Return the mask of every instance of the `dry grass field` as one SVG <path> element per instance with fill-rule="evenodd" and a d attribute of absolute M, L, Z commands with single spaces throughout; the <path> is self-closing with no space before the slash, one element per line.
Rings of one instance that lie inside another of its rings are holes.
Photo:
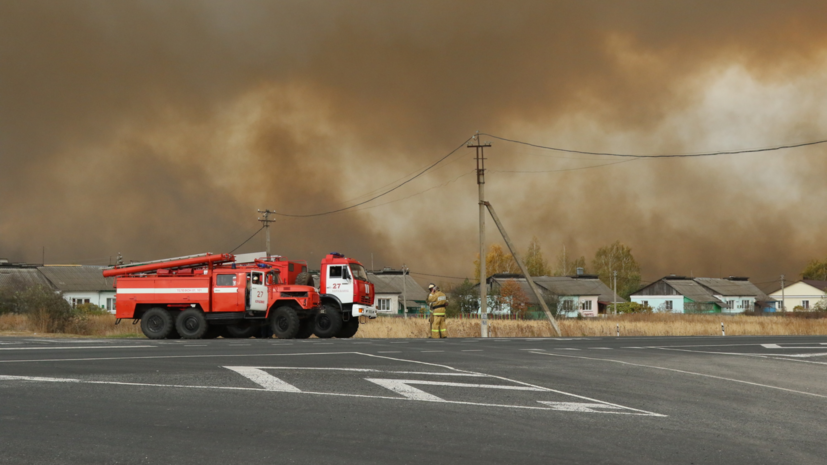
<path fill-rule="evenodd" d="M 746 335 L 827 335 L 827 318 L 800 318 L 769 316 L 742 316 L 661 314 L 631 315 L 594 319 L 567 319 L 558 321 L 563 337 L 576 337 L 615 336 L 618 324 L 621 336 L 698 336 L 721 335 L 721 322 L 724 322 L 727 336 Z M 82 319 L 73 324 L 66 333 L 45 333 L 42 328 L 32 324 L 25 315 L 0 314 L 0 335 L 6 336 L 93 337 L 143 337 L 139 325 L 132 325 L 130 320 L 125 320 L 118 326 L 114 325 L 115 318 L 109 315 L 91 316 Z M 356 338 L 425 338 L 430 332 L 427 320 L 419 318 L 376 318 L 361 326 Z M 490 334 L 494 337 L 552 337 L 552 330 L 547 321 L 490 320 Z M 478 337 L 480 333 L 479 320 L 448 319 L 448 337 Z"/>

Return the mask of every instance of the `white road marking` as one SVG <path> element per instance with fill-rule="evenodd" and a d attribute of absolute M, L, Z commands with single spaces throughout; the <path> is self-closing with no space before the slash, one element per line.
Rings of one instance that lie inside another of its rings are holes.
<path fill-rule="evenodd" d="M 402 380 L 377 379 L 371 378 L 366 378 L 366 380 L 386 388 L 403 396 L 408 399 L 421 401 L 442 402 L 445 400 L 413 387 L 407 384 Z"/>
<path fill-rule="evenodd" d="M 2 347 L 0 350 L 66 350 L 89 349 L 110 349 L 133 348 L 152 348 L 157 347 L 152 345 L 130 345 L 126 346 L 82 346 L 60 347 L 53 346 L 37 347 Z"/>
<path fill-rule="evenodd" d="M 804 346 L 781 346 L 778 344 L 761 344 L 761 346 L 767 349 L 821 349 L 825 349 L 821 345 L 808 347 Z"/>
<path fill-rule="evenodd" d="M 238 373 L 264 388 L 266 391 L 291 392 L 301 392 L 299 389 L 264 371 L 258 368 L 234 366 L 226 366 L 224 367 Z"/>
<path fill-rule="evenodd" d="M 818 353 L 796 354 L 772 354 L 773 356 L 778 357 L 788 357 L 805 358 L 823 356 L 827 356 L 827 352 L 820 352 L 822 353 Z"/>
<path fill-rule="evenodd" d="M 615 410 L 619 409 L 619 407 L 612 405 L 589 403 L 561 402 L 539 401 L 539 403 L 551 406 L 553 410 L 562 411 L 588 413 L 617 413 L 615 412 L 605 412 L 600 409 Z"/>
<path fill-rule="evenodd" d="M 533 352 L 537 354 L 559 357 L 575 358 L 621 364 L 632 366 L 662 370 L 715 379 L 750 385 L 789 392 L 822 398 L 827 398 L 827 395 L 818 394 L 759 383 L 707 374 L 657 366 L 640 364 L 617 360 L 578 356 L 573 356 L 558 354 L 543 352 Z"/>
<path fill-rule="evenodd" d="M 588 349 L 595 350 L 612 350 L 611 348 L 605 347 L 591 347 Z"/>
<path fill-rule="evenodd" d="M 557 350 L 569 350 L 578 351 L 582 349 L 572 348 L 554 348 Z"/>

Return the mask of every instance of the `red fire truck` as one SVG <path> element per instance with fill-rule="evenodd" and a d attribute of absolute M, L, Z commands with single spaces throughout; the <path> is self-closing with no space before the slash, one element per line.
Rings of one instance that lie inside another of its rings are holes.
<path fill-rule="evenodd" d="M 316 318 L 328 310 L 322 306 L 321 297 L 314 287 L 285 282 L 291 273 L 281 273 L 281 268 L 267 261 L 257 260 L 252 263 L 236 263 L 233 254 L 203 254 L 194 256 L 117 266 L 103 271 L 103 277 L 116 277 L 116 318 L 139 320 L 144 334 L 151 339 L 183 337 L 187 339 L 210 338 L 222 335 L 226 337 L 249 337 L 262 333 L 262 326 L 267 325 L 278 338 L 308 338 L 318 326 L 325 328 L 329 317 Z M 338 336 L 322 330 L 318 337 Z"/>
<path fill-rule="evenodd" d="M 339 253 L 334 252 L 329 254 L 322 260 L 320 270 L 320 281 L 318 291 L 321 296 L 322 307 L 315 319 L 314 333 L 319 337 L 352 337 L 359 330 L 359 317 L 376 319 L 376 310 L 374 306 L 375 293 L 374 286 L 370 281 L 363 265 L 355 259 L 349 258 Z M 279 258 L 266 261 L 260 259 L 255 261 L 266 263 L 281 271 L 281 276 L 289 276 L 288 283 L 315 286 L 314 280 L 306 270 L 306 264 Z"/>

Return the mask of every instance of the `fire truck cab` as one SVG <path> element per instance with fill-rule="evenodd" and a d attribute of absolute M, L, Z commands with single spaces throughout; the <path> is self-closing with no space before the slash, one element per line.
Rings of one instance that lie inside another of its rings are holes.
<path fill-rule="evenodd" d="M 374 285 L 369 280 L 364 266 L 356 260 L 335 252 L 328 255 L 321 261 L 319 289 L 321 304 L 315 318 L 313 334 L 322 338 L 329 337 L 346 338 L 354 336 L 359 328 L 359 317 L 376 319 L 376 310 L 373 305 L 375 296 Z M 307 271 L 307 263 L 281 259 L 281 257 L 272 257 L 268 260 L 256 259 L 255 263 L 264 263 L 280 270 L 280 275 L 288 278 L 288 283 L 315 286 L 313 278 Z"/>

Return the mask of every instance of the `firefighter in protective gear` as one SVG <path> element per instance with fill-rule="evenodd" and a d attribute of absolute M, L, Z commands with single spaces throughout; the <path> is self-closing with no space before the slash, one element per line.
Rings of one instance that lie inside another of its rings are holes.
<path fill-rule="evenodd" d="M 431 310 L 431 315 L 430 319 L 431 323 L 431 332 L 428 338 L 447 338 L 446 329 L 446 309 L 448 301 L 444 293 L 439 290 L 433 283 L 429 285 L 430 294 L 427 299 L 427 301 Z"/>

